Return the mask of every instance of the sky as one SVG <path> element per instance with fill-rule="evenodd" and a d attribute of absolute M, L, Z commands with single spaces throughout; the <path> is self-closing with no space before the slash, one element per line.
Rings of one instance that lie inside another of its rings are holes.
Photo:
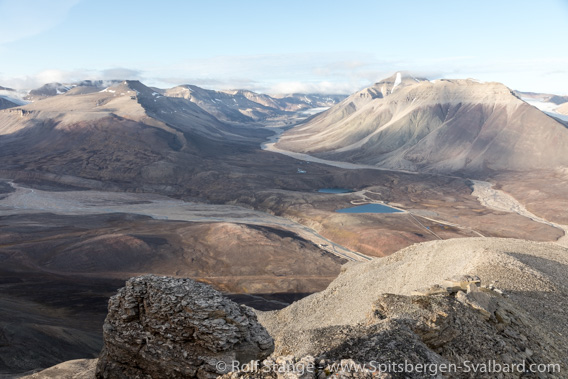
<path fill-rule="evenodd" d="M 71 82 L 86 79 L 138 79 L 148 85 L 166 88 L 181 84 L 192 84 L 213 89 L 243 88 L 266 93 L 314 92 L 325 93 L 351 93 L 402 70 L 430 78 L 473 78 L 483 81 L 499 81 L 516 90 L 568 95 L 568 0 L 481 0 L 471 1 L 449 0 L 367 0 L 289 0 L 285 1 L 265 0 L 0 0 L 0 85 L 20 89 L 35 88 L 49 82 Z"/>

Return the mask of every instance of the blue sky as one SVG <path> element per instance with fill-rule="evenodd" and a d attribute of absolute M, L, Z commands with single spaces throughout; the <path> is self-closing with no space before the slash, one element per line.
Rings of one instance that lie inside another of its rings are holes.
<path fill-rule="evenodd" d="M 402 69 L 433 78 L 474 78 L 485 81 L 501 81 L 513 89 L 568 94 L 568 0 L 517 1 L 497 0 L 458 1 L 399 1 L 239 0 L 177 1 L 121 0 L 0 0 L 0 85 L 22 88 L 36 87 L 46 82 L 88 79 L 141 79 L 145 84 L 168 87 L 180 84 L 195 84 L 208 88 L 246 88 L 262 92 L 309 92 L 350 93 Z"/>

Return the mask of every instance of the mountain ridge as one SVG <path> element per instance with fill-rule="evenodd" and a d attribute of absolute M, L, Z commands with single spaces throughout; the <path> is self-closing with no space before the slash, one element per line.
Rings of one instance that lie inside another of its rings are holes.
<path fill-rule="evenodd" d="M 290 116 L 296 112 L 316 107 L 328 107 L 336 104 L 343 95 L 322 95 L 304 94 L 274 95 L 262 94 L 243 89 L 227 90 L 209 90 L 194 85 L 186 84 L 164 90 L 163 95 L 171 97 L 180 97 L 190 100 L 219 119 L 226 122 L 251 123 L 284 116 Z"/>
<path fill-rule="evenodd" d="M 568 159 L 559 153 L 568 147 L 568 134 L 564 125 L 521 100 L 509 88 L 499 83 L 482 83 L 469 79 L 441 79 L 433 81 L 400 81 L 399 86 L 395 86 L 391 77 L 351 96 L 336 106 L 308 121 L 284 133 L 276 146 L 285 150 L 310 154 L 327 159 L 377 165 L 386 168 L 447 173 L 462 172 L 485 175 L 504 170 L 523 171 L 568 165 Z"/>
<path fill-rule="evenodd" d="M 191 84 L 183 84 L 170 88 L 164 89 L 152 87 L 148 87 L 160 95 L 173 98 L 183 98 L 191 101 L 207 112 L 224 122 L 242 124 L 253 123 L 283 116 L 290 116 L 296 112 L 316 107 L 330 107 L 346 97 L 346 95 L 327 95 L 298 93 L 288 94 L 265 94 L 243 89 L 210 90 Z M 97 92 L 124 82 L 123 80 L 84 80 L 79 82 L 67 83 L 52 82 L 28 91 L 23 99 L 34 102 L 48 99 L 55 96 L 85 94 Z M 125 80 L 129 82 L 134 82 L 137 80 Z"/>

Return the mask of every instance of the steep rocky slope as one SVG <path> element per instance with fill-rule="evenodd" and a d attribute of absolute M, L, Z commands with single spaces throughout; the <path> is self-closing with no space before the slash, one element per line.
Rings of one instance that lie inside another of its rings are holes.
<path fill-rule="evenodd" d="M 0 110 L 15 107 L 19 105 L 12 101 L 11 101 L 8 99 L 0 96 Z"/>
<path fill-rule="evenodd" d="M 351 96 L 333 108 L 286 132 L 276 146 L 283 149 L 311 154 L 322 158 L 377 165 L 382 167 L 415 171 L 462 172 L 487 174 L 505 170 L 520 171 L 555 168 L 568 165 L 568 157 L 563 153 L 568 147 L 568 129 L 562 124 L 516 97 L 507 87 L 498 83 L 481 83 L 471 80 L 447 80 L 427 81 L 399 74 Z"/>
<path fill-rule="evenodd" d="M 483 284 L 493 285 L 507 295 L 507 300 L 539 323 L 531 326 L 550 341 L 555 341 L 554 347 L 568 356 L 568 342 L 566 324 L 561 321 L 567 316 L 565 305 L 568 294 L 568 288 L 562 279 L 568 270 L 568 249 L 551 243 L 539 243 L 520 240 L 487 238 L 472 238 L 429 242 L 413 245 L 385 258 L 362 264 L 351 265 L 325 290 L 297 302 L 282 310 L 262 314 L 260 319 L 277 341 L 277 352 L 284 353 L 305 354 L 308 341 L 299 342 L 295 336 L 302 335 L 307 331 L 349 325 L 364 325 L 368 317 L 373 314 L 373 303 L 385 293 L 408 296 L 414 293 L 429 293 L 424 288 L 444 284 L 446 279 L 464 275 L 478 276 Z"/>

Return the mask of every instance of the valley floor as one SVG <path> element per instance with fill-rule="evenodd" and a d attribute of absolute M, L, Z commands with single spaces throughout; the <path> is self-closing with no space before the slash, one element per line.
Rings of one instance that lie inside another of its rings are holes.
<path fill-rule="evenodd" d="M 159 190 L 149 193 L 133 185 L 133 192 L 101 190 L 103 181 L 70 180 L 75 184 L 86 183 L 84 188 L 70 187 L 53 188 L 34 178 L 0 180 L 0 271 L 1 303 L 10 304 L 0 318 L 0 342 L 8 349 L 0 361 L 0 373 L 23 372 L 38 365 L 45 367 L 68 359 L 96 356 L 100 347 L 100 330 L 108 298 L 128 277 L 148 273 L 196 278 L 232 295 L 238 301 L 263 309 L 281 308 L 311 293 L 324 290 L 340 272 L 342 264 L 348 261 L 374 261 L 415 243 L 464 237 L 502 237 L 566 243 L 566 226 L 530 212 L 512 196 L 488 182 L 472 181 L 459 177 L 385 170 L 372 166 L 324 160 L 274 148 L 280 129 L 274 128 L 277 132 L 260 150 L 232 163 L 237 166 L 211 164 L 202 170 L 199 180 L 187 183 L 185 190 L 210 196 L 191 201 L 160 195 Z M 337 209 L 368 203 L 384 204 L 403 211 L 391 214 L 342 214 Z M 318 188 L 347 188 L 354 192 L 339 194 L 317 193 Z M 32 350 L 35 343 L 49 348 L 54 352 L 38 357 Z M 31 355 L 16 365 L 16 356 L 24 356 L 29 349 Z M 18 318 L 23 309 L 28 317 Z"/>
<path fill-rule="evenodd" d="M 563 246 L 568 246 L 568 225 L 563 225 L 538 216 L 528 210 L 516 199 L 511 195 L 501 190 L 495 189 L 492 183 L 486 181 L 466 179 L 473 183 L 473 191 L 471 195 L 476 197 L 479 202 L 483 207 L 501 212 L 514 213 L 544 225 L 550 226 L 562 231 L 563 235 L 556 241 Z M 419 175 L 420 173 L 401 170 L 387 169 L 371 165 L 360 164 L 338 161 L 329 160 L 315 157 L 307 154 L 284 150 L 275 146 L 285 129 L 281 128 L 275 128 L 275 134 L 269 138 L 269 141 L 261 146 L 263 150 L 285 155 L 307 163 L 316 163 L 336 167 L 347 170 L 375 170 L 405 174 L 414 174 Z M 454 223 L 450 223 L 426 217 L 418 212 L 414 215 L 410 212 L 411 216 L 419 223 L 415 216 L 419 217 L 442 224 L 463 229 L 467 229 L 479 236 L 483 237 L 483 234 L 470 228 L 464 227 Z M 365 193 L 374 193 L 370 191 L 359 191 L 358 194 L 363 197 L 361 202 L 350 201 L 354 204 L 362 204 L 374 202 L 383 203 L 368 198 Z M 438 175 L 443 177 L 462 178 L 449 175 Z M 438 236 L 434 233 L 438 239 L 443 239 Z"/>

